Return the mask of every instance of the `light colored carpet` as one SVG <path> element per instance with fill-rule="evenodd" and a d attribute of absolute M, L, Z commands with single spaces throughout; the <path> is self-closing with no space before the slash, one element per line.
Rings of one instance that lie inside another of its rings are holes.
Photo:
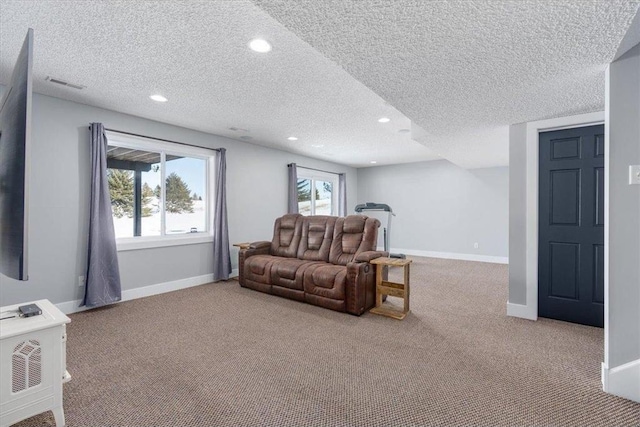
<path fill-rule="evenodd" d="M 640 404 L 602 393 L 599 368 L 603 357 L 603 330 L 545 319 L 536 322 L 506 317 L 507 266 L 415 257 L 412 267 L 411 313 L 403 322 L 370 314 L 356 317 L 241 288 L 236 281 L 201 286 L 72 315 L 68 331 L 68 368 L 73 377 L 63 392 L 68 426 L 317 426 L 470 425 L 495 426 L 533 425 L 538 426 L 640 426 Z M 55 425 L 51 413 L 24 420 L 19 426 Z"/>

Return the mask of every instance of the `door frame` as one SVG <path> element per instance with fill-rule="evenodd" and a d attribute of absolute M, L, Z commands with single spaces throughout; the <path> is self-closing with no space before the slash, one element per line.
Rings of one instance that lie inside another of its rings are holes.
<path fill-rule="evenodd" d="M 537 321 L 538 315 L 538 253 L 539 185 L 539 133 L 542 132 L 605 124 L 605 113 L 603 111 L 572 116 L 530 122 L 526 124 L 526 250 L 525 260 L 526 270 L 526 304 L 521 309 L 513 310 L 509 314 Z M 609 141 L 605 139 L 605 147 L 608 147 Z M 605 219 L 605 235 L 608 225 Z M 605 216 L 607 209 L 605 204 Z"/>
<path fill-rule="evenodd" d="M 600 271 L 603 277 L 602 300 L 595 302 L 597 282 L 596 271 L 604 267 L 604 229 L 605 201 L 604 193 L 606 164 L 605 159 L 605 127 L 603 123 L 589 126 L 569 127 L 552 131 L 539 131 L 538 136 L 539 145 L 538 172 L 538 282 L 538 316 L 540 316 L 541 304 L 545 312 L 544 317 L 604 328 L 604 271 Z M 544 215 L 551 215 L 554 203 L 549 198 L 554 197 L 554 181 L 549 174 L 555 172 L 565 172 L 570 170 L 578 171 L 577 184 L 579 189 L 576 203 L 580 206 L 577 212 L 576 227 L 567 228 L 541 216 L 541 209 L 545 209 Z M 553 288 L 551 276 L 542 278 L 539 274 L 552 274 L 553 248 L 546 246 L 555 242 L 573 244 L 577 261 L 576 268 L 578 272 L 575 293 L 571 301 L 553 298 Z M 587 139 L 578 143 L 578 157 L 554 158 L 553 140 L 576 139 Z M 594 249 L 596 244 L 601 247 L 602 264 L 596 261 Z M 543 180 L 545 184 L 545 194 L 540 193 Z M 545 240 L 539 240 L 543 229 Z M 598 174 L 602 180 L 601 188 L 598 183 Z M 540 290 L 545 294 L 540 299 Z M 602 217 L 598 217 L 598 212 L 602 212 Z M 548 157 L 543 160 L 540 155 Z M 597 142 L 600 137 L 601 146 Z"/>

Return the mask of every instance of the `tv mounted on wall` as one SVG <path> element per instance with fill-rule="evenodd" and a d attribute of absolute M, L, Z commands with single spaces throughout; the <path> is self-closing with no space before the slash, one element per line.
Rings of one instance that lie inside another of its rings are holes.
<path fill-rule="evenodd" d="M 14 67 L 11 79 L 0 102 L 0 274 L 19 280 L 28 280 L 28 259 L 27 255 L 28 233 L 28 205 L 30 142 L 31 132 L 32 86 L 33 40 L 33 30 L 29 29 Z"/>

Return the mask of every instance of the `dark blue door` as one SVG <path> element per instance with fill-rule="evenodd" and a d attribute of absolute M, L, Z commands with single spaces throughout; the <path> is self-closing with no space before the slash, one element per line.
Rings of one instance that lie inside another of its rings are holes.
<path fill-rule="evenodd" d="M 588 325 L 603 327 L 604 323 L 604 125 L 540 133 L 539 162 L 539 262 L 538 316 L 551 318 Z"/>

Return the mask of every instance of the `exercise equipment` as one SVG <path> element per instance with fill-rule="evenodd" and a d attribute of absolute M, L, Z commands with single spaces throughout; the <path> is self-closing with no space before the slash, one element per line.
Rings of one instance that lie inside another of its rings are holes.
<path fill-rule="evenodd" d="M 383 230 L 383 241 L 384 251 L 389 253 L 389 258 L 396 258 L 405 259 L 407 255 L 398 253 L 390 253 L 390 236 L 392 217 L 396 216 L 392 209 L 389 205 L 380 203 L 371 202 L 367 202 L 363 204 L 358 204 L 355 208 L 355 212 L 361 214 L 366 212 L 369 217 L 369 213 L 374 212 L 387 212 L 386 219 L 372 215 L 381 221 Z"/>

